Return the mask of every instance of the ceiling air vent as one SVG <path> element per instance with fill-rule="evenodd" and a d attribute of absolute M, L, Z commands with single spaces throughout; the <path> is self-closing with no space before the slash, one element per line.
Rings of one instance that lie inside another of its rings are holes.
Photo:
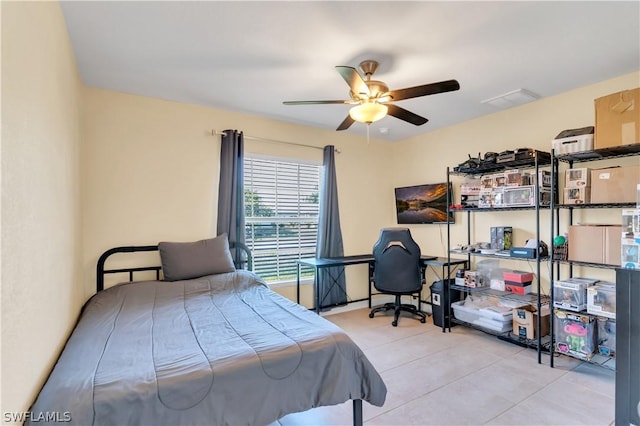
<path fill-rule="evenodd" d="M 540 96 L 532 92 L 525 89 L 517 89 L 501 95 L 481 101 L 482 104 L 487 104 L 500 109 L 510 108 L 530 102 L 540 98 Z"/>

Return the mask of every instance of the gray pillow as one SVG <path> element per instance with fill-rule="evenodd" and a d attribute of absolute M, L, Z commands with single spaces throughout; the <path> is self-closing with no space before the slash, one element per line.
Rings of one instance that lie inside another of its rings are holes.
<path fill-rule="evenodd" d="M 188 279 L 200 277 L 207 275 L 231 272 L 235 271 L 235 267 L 230 253 L 228 240 L 226 232 L 214 238 L 192 242 L 161 242 L 158 244 L 161 260 L 163 273 L 165 281 L 172 281 Z"/>

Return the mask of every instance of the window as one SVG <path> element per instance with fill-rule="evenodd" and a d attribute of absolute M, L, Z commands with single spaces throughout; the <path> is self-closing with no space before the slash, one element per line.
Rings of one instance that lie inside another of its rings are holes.
<path fill-rule="evenodd" d="M 254 271 L 269 283 L 296 279 L 297 269 L 296 260 L 306 257 L 315 257 L 319 207 L 320 165 L 281 159 L 268 159 L 257 157 L 245 156 L 244 165 L 245 222 L 246 242 L 253 253 Z M 301 272 L 306 275 L 313 275 L 306 267 Z"/>

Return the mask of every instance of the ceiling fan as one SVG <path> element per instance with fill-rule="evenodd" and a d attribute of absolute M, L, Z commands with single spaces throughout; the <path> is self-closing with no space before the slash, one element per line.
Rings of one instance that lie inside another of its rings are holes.
<path fill-rule="evenodd" d="M 336 130 L 347 130 L 355 121 L 370 124 L 383 118 L 388 114 L 417 126 L 427 123 L 427 119 L 398 106 L 392 102 L 429 95 L 459 90 L 460 86 L 456 80 L 450 80 L 390 91 L 388 86 L 384 82 L 370 79 L 380 64 L 374 60 L 366 60 L 358 64 L 365 77 L 362 77 L 355 68 L 348 66 L 335 66 L 336 69 L 350 87 L 350 99 L 342 100 L 296 101 L 283 101 L 284 105 L 339 104 L 346 104 L 355 105 L 350 109 L 349 114 Z"/>

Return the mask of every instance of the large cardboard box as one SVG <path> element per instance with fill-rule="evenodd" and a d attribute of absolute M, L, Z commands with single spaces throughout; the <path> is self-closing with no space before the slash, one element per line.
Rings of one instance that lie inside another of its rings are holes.
<path fill-rule="evenodd" d="M 603 203 L 631 203 L 636 202 L 637 192 L 637 186 L 640 181 L 640 165 L 632 165 L 628 166 L 591 170 L 591 189 L 590 202 L 594 204 Z"/>
<path fill-rule="evenodd" d="M 595 149 L 599 149 L 640 143 L 640 87 L 635 89 L 618 92 L 599 98 L 595 100 L 595 116 L 596 120 L 595 131 L 595 139 L 594 143 Z"/>
<path fill-rule="evenodd" d="M 621 261 L 621 240 L 620 236 L 622 231 L 622 225 L 598 225 L 600 224 L 586 225 L 570 225 L 568 235 L 568 260 L 600 264 L 615 265 L 620 265 Z"/>
<path fill-rule="evenodd" d="M 516 336 L 534 340 L 538 336 L 537 329 L 537 318 L 538 316 L 537 309 L 532 306 L 529 305 L 513 309 L 513 321 L 512 319 L 513 332 Z M 550 327 L 550 312 L 549 305 L 543 305 L 541 308 L 542 315 L 541 322 L 541 336 L 549 335 Z"/>

